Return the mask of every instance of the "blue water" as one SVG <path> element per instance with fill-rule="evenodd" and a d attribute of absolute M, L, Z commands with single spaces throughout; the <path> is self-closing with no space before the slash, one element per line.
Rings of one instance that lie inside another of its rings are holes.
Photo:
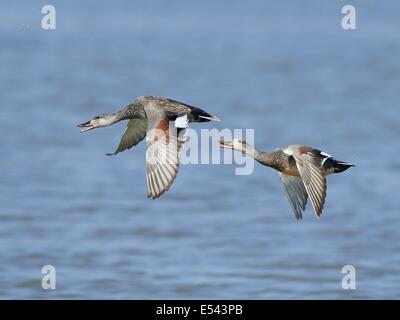
<path fill-rule="evenodd" d="M 0 298 L 37 299 L 59 298 L 168 299 L 306 299 L 400 298 L 399 186 L 400 162 L 399 156 L 400 46 L 399 2 L 351 1 L 357 10 L 357 30 L 346 31 L 341 28 L 341 1 L 216 1 L 154 1 L 115 1 L 106 4 L 95 1 L 51 1 L 57 11 L 57 30 L 41 30 L 41 1 L 3 2 L 0 6 L 0 166 Z M 146 198 L 145 144 L 112 158 L 104 156 L 118 145 L 125 124 L 81 134 L 75 126 L 97 114 L 117 111 L 139 95 L 161 95 L 197 105 L 221 118 L 223 122 L 197 125 L 191 128 L 254 128 L 256 147 L 266 151 L 296 143 L 314 146 L 358 166 L 342 174 L 329 177 L 327 202 L 321 219 L 316 219 L 309 204 L 301 222 L 296 220 L 285 197 L 276 172 L 258 164 L 250 176 L 235 176 L 235 165 L 183 165 L 171 190 L 155 202 Z M 49 264 L 56 268 L 57 289 L 46 291 L 41 288 L 41 267 Z M 356 268 L 357 290 L 343 290 L 341 268 L 349 263 Z"/>

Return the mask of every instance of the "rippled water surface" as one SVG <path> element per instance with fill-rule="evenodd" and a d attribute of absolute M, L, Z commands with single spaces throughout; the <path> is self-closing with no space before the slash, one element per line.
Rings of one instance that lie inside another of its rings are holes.
<path fill-rule="evenodd" d="M 40 28 L 42 1 L 2 3 L 0 13 L 0 147 L 0 298 L 126 298 L 295 299 L 399 298 L 400 228 L 398 197 L 400 168 L 399 149 L 399 82 L 400 78 L 399 3 L 395 1 L 376 2 L 352 1 L 357 10 L 357 30 L 345 31 L 340 26 L 342 2 L 288 1 L 284 4 L 266 1 L 124 1 L 105 4 L 94 1 L 51 1 L 57 11 L 57 30 L 45 31 Z M 81 135 L 75 125 L 97 114 L 117 111 L 139 95 L 161 95 L 200 106 L 223 119 L 221 123 L 195 125 L 191 128 L 255 128 L 255 145 L 263 151 L 296 143 L 317 147 L 358 166 L 342 174 L 329 177 L 327 202 L 321 219 L 317 220 L 309 206 L 302 221 L 295 220 L 275 172 L 257 164 L 251 176 L 235 176 L 235 165 L 194 165 L 181 167 L 178 178 L 169 192 L 156 202 L 146 198 L 145 145 L 111 158 L 106 155 L 118 145 L 125 123 Z M 41 288 L 41 267 L 49 264 L 57 269 L 57 290 L 45 291 Z M 343 290 L 341 268 L 348 263 L 356 268 L 357 290 Z"/>

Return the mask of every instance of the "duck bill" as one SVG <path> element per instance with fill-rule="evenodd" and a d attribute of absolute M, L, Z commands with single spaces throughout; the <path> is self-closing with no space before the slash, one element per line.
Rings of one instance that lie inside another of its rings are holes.
<path fill-rule="evenodd" d="M 219 142 L 220 143 L 220 147 L 225 148 L 233 148 L 233 146 L 232 142 L 228 141 L 228 142 L 221 139 Z"/>
<path fill-rule="evenodd" d="M 85 132 L 93 129 L 96 127 L 92 124 L 91 125 L 91 121 L 90 121 L 77 125 L 77 127 L 82 128 L 81 131 L 81 132 Z"/>

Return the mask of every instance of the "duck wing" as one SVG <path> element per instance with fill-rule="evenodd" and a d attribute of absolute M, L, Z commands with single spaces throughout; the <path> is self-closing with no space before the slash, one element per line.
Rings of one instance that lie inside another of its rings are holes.
<path fill-rule="evenodd" d="M 302 180 L 312 204 L 317 217 L 320 217 L 325 202 L 326 194 L 326 178 L 324 173 L 323 164 L 326 157 L 321 156 L 321 151 L 308 147 L 295 145 L 297 146 L 289 146 L 287 150 L 290 152 L 294 159 Z"/>
<path fill-rule="evenodd" d="M 115 155 L 127 149 L 130 149 L 135 146 L 141 141 L 145 138 L 147 130 L 148 124 L 147 119 L 130 119 L 118 146 L 115 152 L 107 155 L 112 156 L 110 155 Z"/>
<path fill-rule="evenodd" d="M 177 117 L 183 114 L 187 114 L 190 122 L 199 122 L 220 121 L 218 118 L 197 107 L 178 101 L 171 99 L 153 96 L 146 96 L 138 98 L 140 102 L 148 115 L 149 110 L 155 111 L 155 109 L 161 110 L 168 115 L 169 118 L 173 120 Z"/>
<path fill-rule="evenodd" d="M 301 177 L 287 175 L 280 172 L 280 179 L 284 187 L 284 190 L 287 197 L 294 213 L 297 219 L 302 219 L 302 213 L 305 209 L 308 195 L 304 185 Z"/>
<path fill-rule="evenodd" d="M 183 108 L 187 108 L 189 111 L 189 118 L 190 122 L 201 122 L 218 121 L 219 123 L 220 119 L 219 118 L 208 113 L 200 108 L 193 106 L 171 99 L 164 99 L 169 102 L 168 103 L 168 107 L 173 109 L 176 112 L 184 112 Z"/>
<path fill-rule="evenodd" d="M 159 197 L 167 191 L 173 183 L 177 175 L 179 167 L 179 151 L 186 140 L 185 133 L 185 129 L 189 122 L 187 113 L 177 117 L 175 121 L 170 121 L 166 113 L 153 110 L 147 110 L 146 112 L 149 120 L 149 124 L 146 137 L 147 145 L 146 157 L 147 169 L 147 181 L 148 197 L 155 199 Z"/>

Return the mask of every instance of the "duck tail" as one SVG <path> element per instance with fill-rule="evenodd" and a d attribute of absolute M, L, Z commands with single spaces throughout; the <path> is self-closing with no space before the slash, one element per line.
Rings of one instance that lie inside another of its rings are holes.
<path fill-rule="evenodd" d="M 335 173 L 340 173 L 345 171 L 349 168 L 355 166 L 355 165 L 346 162 L 335 160 L 334 160 L 333 164 L 333 168 Z"/>
<path fill-rule="evenodd" d="M 218 117 L 211 115 L 203 110 L 199 108 L 194 107 L 190 107 L 191 111 L 191 115 L 193 119 L 192 121 L 195 122 L 205 122 L 216 121 L 220 122 L 220 120 Z"/>

